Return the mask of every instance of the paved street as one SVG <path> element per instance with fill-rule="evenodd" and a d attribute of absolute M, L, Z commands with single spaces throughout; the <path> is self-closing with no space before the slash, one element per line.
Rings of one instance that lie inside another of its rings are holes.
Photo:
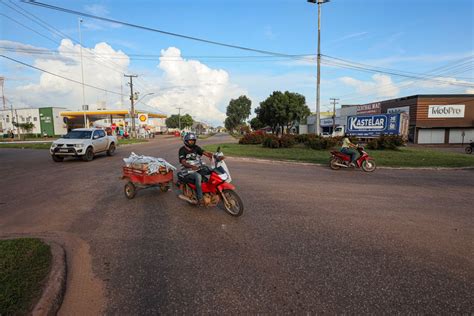
<path fill-rule="evenodd" d="M 161 157 L 176 165 L 180 141 L 173 138 L 160 138 L 149 143 L 121 147 L 114 157 L 98 157 L 89 164 L 76 159 L 55 164 L 45 150 L 0 149 L 0 234 L 31 232 L 74 236 L 89 247 L 92 271 L 102 287 L 108 314 L 135 314 L 178 313 L 183 314 L 301 313 L 305 312 L 324 313 L 474 313 L 474 170 L 378 170 L 371 174 L 348 170 L 333 171 L 326 167 L 232 160 L 227 162 L 239 193 L 245 204 L 244 216 L 235 219 L 218 208 L 198 209 L 176 198 L 175 192 L 161 193 L 156 189 L 139 191 L 134 200 L 127 200 L 123 193 L 123 181 L 119 180 L 123 159 L 132 152 Z M 73 295 L 82 295 L 69 283 L 62 314 L 67 314 L 74 304 Z M 67 249 L 71 271 L 67 281 L 77 282 L 75 271 L 81 270 L 80 262 L 71 261 L 71 249 Z M 217 143 L 229 140 L 228 136 L 220 135 L 198 143 Z"/>

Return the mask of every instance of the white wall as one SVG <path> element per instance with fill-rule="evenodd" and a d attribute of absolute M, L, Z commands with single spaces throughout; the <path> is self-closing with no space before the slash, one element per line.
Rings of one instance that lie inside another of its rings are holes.
<path fill-rule="evenodd" d="M 18 119 L 18 123 L 24 123 L 31 122 L 34 124 L 34 128 L 30 132 L 36 134 L 41 134 L 39 111 L 37 108 L 25 108 L 23 109 L 13 109 L 13 116 L 15 123 Z M 12 121 L 12 110 L 0 110 L 0 121 L 1 125 L 2 133 L 6 133 L 10 130 L 14 130 L 16 134 L 16 127 L 13 126 Z"/>
<path fill-rule="evenodd" d="M 60 112 L 67 110 L 64 108 L 59 108 L 53 107 L 52 109 L 54 128 L 54 134 L 57 135 L 62 135 L 67 134 L 67 125 L 64 123 L 63 118 L 60 114 Z"/>

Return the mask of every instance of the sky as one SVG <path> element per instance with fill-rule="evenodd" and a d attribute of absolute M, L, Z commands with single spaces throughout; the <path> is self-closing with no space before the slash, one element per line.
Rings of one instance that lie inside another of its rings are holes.
<path fill-rule="evenodd" d="M 0 76 L 4 77 L 4 92 L 7 102 L 16 108 L 54 106 L 77 110 L 85 103 L 92 108 L 105 104 L 109 109 L 128 108 L 130 89 L 124 74 L 138 75 L 134 80 L 134 90 L 140 93 L 137 108 L 165 114 L 189 113 L 196 119 L 219 126 L 225 118 L 225 109 L 231 99 L 246 94 L 252 101 L 252 111 L 275 90 L 303 93 L 310 108 L 314 113 L 316 102 L 317 6 L 304 0 L 179 0 L 130 1 L 118 0 L 72 1 L 42 0 L 38 2 L 141 26 L 227 44 L 293 56 L 284 57 L 225 47 L 103 21 L 84 16 L 48 9 L 16 0 L 0 0 L 0 56 Z M 339 104 L 362 104 L 417 94 L 474 93 L 474 0 L 358 0 L 333 0 L 321 6 L 321 107 L 323 111 L 331 109 L 330 98 L 339 98 Z M 85 83 L 83 96 L 82 77 Z"/>

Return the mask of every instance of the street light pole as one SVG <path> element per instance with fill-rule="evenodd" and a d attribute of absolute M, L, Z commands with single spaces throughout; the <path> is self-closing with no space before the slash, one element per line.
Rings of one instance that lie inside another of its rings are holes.
<path fill-rule="evenodd" d="M 87 124 L 86 111 L 85 105 L 86 107 L 85 99 L 85 95 L 84 76 L 83 57 L 82 52 L 82 35 L 81 30 L 82 18 L 79 18 L 78 21 L 79 36 L 80 42 L 80 53 L 81 63 L 82 83 L 82 91 L 83 103 L 82 107 L 84 112 L 84 127 L 87 128 Z"/>
<path fill-rule="evenodd" d="M 178 107 L 177 109 L 179 110 L 178 117 L 178 122 L 180 133 L 181 131 L 181 127 L 180 114 L 180 110 L 184 108 Z"/>
<path fill-rule="evenodd" d="M 320 135 L 320 62 L 321 58 L 320 45 L 320 40 L 321 18 L 321 4 L 331 1 L 329 0 L 306 0 L 309 2 L 314 4 L 317 3 L 318 7 L 318 34 L 317 57 L 317 80 L 316 103 L 316 132 L 315 130 L 316 135 Z"/>
<path fill-rule="evenodd" d="M 132 137 L 134 138 L 136 137 L 135 130 L 135 115 L 134 102 L 133 83 L 133 79 L 135 76 L 135 78 L 139 76 L 135 75 L 128 75 L 124 74 L 124 77 L 128 77 L 130 81 L 129 83 L 131 91 L 130 93 L 131 109 L 130 113 L 132 121 Z"/>

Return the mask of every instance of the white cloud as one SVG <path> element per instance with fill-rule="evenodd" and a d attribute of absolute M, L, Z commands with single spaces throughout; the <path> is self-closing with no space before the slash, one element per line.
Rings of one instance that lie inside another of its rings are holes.
<path fill-rule="evenodd" d="M 225 109 L 230 99 L 247 93 L 236 85 L 231 83 L 227 72 L 221 69 L 213 69 L 202 63 L 196 60 L 188 60 L 181 57 L 181 52 L 178 48 L 171 47 L 161 51 L 160 61 L 158 68 L 164 72 L 162 79 L 161 77 L 162 88 L 158 96 L 149 99 L 148 104 L 170 114 L 178 112 L 177 107 L 183 107 L 182 113 L 189 113 L 196 119 L 221 124 L 225 117 Z"/>
<path fill-rule="evenodd" d="M 82 85 L 44 72 L 39 75 L 39 82 L 16 87 L 12 97 L 17 105 L 38 107 L 43 106 L 58 106 L 73 109 L 79 109 L 83 103 L 82 98 Z M 128 69 L 129 58 L 122 51 L 116 51 L 106 43 L 99 43 L 93 48 L 83 48 L 84 82 L 90 85 L 119 93 L 124 72 Z M 70 40 L 63 39 L 58 49 L 60 58 L 47 56 L 34 60 L 34 66 L 52 73 L 81 82 L 81 70 L 80 45 L 74 45 Z M 95 104 L 100 101 L 107 101 L 109 106 L 116 103 L 120 100 L 120 96 L 95 89 L 85 86 L 86 104 Z"/>
<path fill-rule="evenodd" d="M 390 76 L 380 74 L 376 74 L 372 76 L 372 81 L 364 81 L 360 80 L 350 77 L 343 77 L 338 80 L 347 85 L 355 88 L 357 92 L 361 94 L 374 95 L 381 98 L 391 98 L 395 97 L 400 93 L 400 89 L 393 82 Z"/>
<path fill-rule="evenodd" d="M 469 88 L 465 90 L 465 93 L 468 94 L 474 94 L 474 88 Z"/>

